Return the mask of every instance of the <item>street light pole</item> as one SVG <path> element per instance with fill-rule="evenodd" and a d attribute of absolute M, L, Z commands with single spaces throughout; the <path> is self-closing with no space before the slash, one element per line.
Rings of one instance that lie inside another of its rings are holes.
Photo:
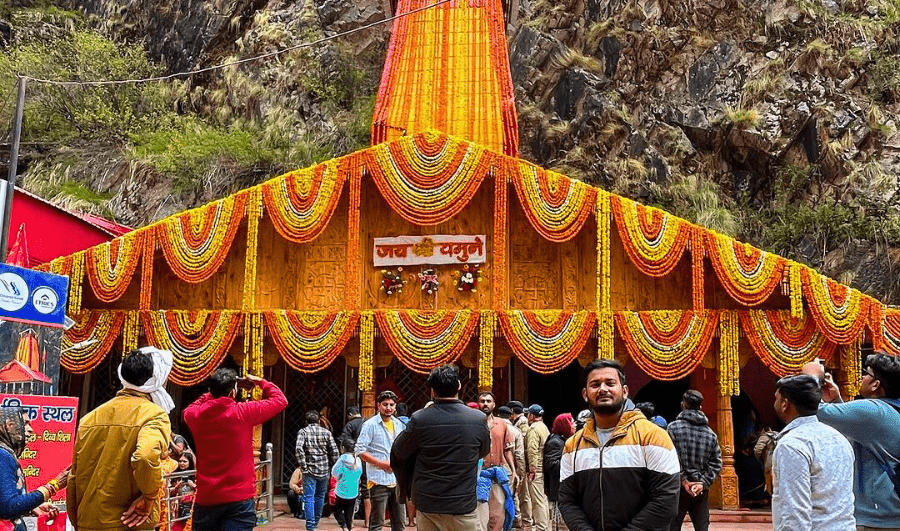
<path fill-rule="evenodd" d="M 10 231 L 12 203 L 17 176 L 17 168 L 22 126 L 26 81 L 25 77 L 19 76 L 17 84 L 17 102 L 13 125 L 12 143 L 10 150 L 8 173 L 5 189 L 4 206 L 2 222 L 2 237 L 0 237 L 0 262 L 6 262 Z"/>

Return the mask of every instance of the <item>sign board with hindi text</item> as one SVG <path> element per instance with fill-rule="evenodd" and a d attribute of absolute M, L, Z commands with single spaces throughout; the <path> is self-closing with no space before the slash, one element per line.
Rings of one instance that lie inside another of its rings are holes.
<path fill-rule="evenodd" d="M 35 435 L 28 441 L 19 461 L 24 473 L 28 491 L 31 491 L 53 479 L 64 469 L 71 464 L 73 454 L 77 420 L 78 398 L 61 396 L 17 395 L 0 394 L 0 403 L 3 407 L 12 406 L 22 407 L 28 415 Z M 65 500 L 65 489 L 54 495 L 53 500 Z"/>
<path fill-rule="evenodd" d="M 375 267 L 383 267 L 417 265 L 446 265 L 472 263 L 486 263 L 486 235 L 426 235 L 424 236 L 403 236 L 379 238 L 374 238 L 374 249 L 373 254 Z"/>

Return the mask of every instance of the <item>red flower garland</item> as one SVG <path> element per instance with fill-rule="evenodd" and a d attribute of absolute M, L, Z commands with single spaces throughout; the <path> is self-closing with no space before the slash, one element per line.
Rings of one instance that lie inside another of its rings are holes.
<path fill-rule="evenodd" d="M 813 318 L 808 315 L 799 318 L 791 316 L 789 310 L 752 310 L 739 313 L 744 333 L 757 356 L 773 373 L 780 377 L 797 373 L 803 365 L 817 357 L 828 360 L 832 357 L 836 348 L 835 344 L 827 340 L 823 333 L 818 329 Z"/>
<path fill-rule="evenodd" d="M 332 363 L 343 350 L 356 328 L 359 317 L 359 312 L 303 312 L 283 310 L 268 310 L 263 313 L 269 333 L 283 359 L 295 370 L 306 373 L 312 373 L 323 369 Z M 314 314 L 320 314 L 311 322 L 310 317 Z"/>
<path fill-rule="evenodd" d="M 566 242 L 578 234 L 589 216 L 595 208 L 597 191 L 592 187 L 583 183 L 525 162 L 511 162 L 508 167 L 512 172 L 512 178 L 520 203 L 527 218 L 536 231 L 546 239 L 553 242 Z"/>
<path fill-rule="evenodd" d="M 63 368 L 73 374 L 83 374 L 91 371 L 104 359 L 109 352 L 122 331 L 125 318 L 124 312 L 118 311 L 94 310 L 86 310 L 74 315 L 75 325 L 65 331 L 60 362 Z M 71 348 L 91 339 L 96 339 L 95 343 L 79 348 Z"/>
<path fill-rule="evenodd" d="M 876 351 L 881 351 L 894 356 L 900 355 L 900 310 L 888 308 L 876 302 L 871 304 L 871 319 L 870 329 L 872 330 L 873 342 L 873 346 Z"/>
<path fill-rule="evenodd" d="M 639 271 L 649 276 L 661 277 L 671 272 L 681 259 L 694 230 L 693 226 L 681 219 L 655 208 L 650 208 L 616 195 L 610 195 L 610 202 L 621 241 L 631 261 Z"/>
<path fill-rule="evenodd" d="M 615 317 L 616 323 L 630 356 L 647 374 L 656 379 L 670 381 L 682 378 L 690 374 L 700 363 L 708 351 L 718 323 L 716 312 L 711 310 L 695 311 L 670 310 L 666 311 L 634 312 L 616 312 Z"/>

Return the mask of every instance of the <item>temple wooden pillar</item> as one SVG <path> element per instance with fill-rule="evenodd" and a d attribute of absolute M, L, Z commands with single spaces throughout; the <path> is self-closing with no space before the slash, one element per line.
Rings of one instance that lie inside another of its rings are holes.
<path fill-rule="evenodd" d="M 720 489 L 720 498 L 722 502 L 722 508 L 726 510 L 739 510 L 739 500 L 738 479 L 734 467 L 734 434 L 730 396 L 721 396 L 723 393 L 717 393 L 717 420 L 718 434 L 722 457 L 723 466 L 718 484 Z"/>
<path fill-rule="evenodd" d="M 363 418 L 368 418 L 375 414 L 375 395 L 374 391 L 363 391 L 362 394 L 361 410 L 361 414 Z"/>

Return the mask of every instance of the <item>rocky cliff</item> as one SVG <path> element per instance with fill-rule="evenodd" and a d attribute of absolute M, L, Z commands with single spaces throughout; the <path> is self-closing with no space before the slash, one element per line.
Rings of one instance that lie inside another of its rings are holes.
<path fill-rule="evenodd" d="M 522 157 L 677 214 L 805 263 L 890 303 L 900 300 L 896 271 L 900 245 L 898 97 L 900 93 L 900 0 L 505 0 L 512 73 L 517 94 Z M 101 208 L 124 221 L 138 225 L 271 177 L 281 171 L 365 146 L 389 28 L 378 26 L 325 43 L 169 82 L 158 98 L 167 103 L 154 115 L 171 127 L 150 132 L 137 126 L 102 137 L 76 126 L 65 148 L 35 138 L 24 157 L 27 184 L 63 199 L 78 189 L 84 208 Z M 278 51 L 357 28 L 391 15 L 391 0 L 84 0 L 58 4 L 77 13 L 54 11 L 50 5 L 15 5 L 4 17 L 12 27 L 8 50 L 16 50 L 17 42 L 81 28 L 145 50 L 150 62 L 145 71 L 175 73 Z M 185 170 L 183 160 L 167 160 L 162 152 L 193 154 L 206 153 Z M 229 150 L 193 147 L 209 134 Z"/>

